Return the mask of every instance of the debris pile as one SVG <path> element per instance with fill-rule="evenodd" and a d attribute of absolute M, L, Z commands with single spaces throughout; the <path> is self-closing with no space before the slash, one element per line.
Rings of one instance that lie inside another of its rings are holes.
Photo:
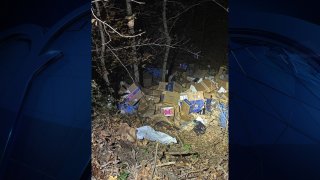
<path fill-rule="evenodd" d="M 160 82 L 156 85 L 150 86 L 153 82 L 151 77 L 151 81 L 147 81 L 147 88 L 143 88 L 134 83 L 129 86 L 125 83 L 121 82 L 122 87 L 121 91 L 123 94 L 122 99 L 117 108 L 124 114 L 131 114 L 138 113 L 140 116 L 152 118 L 156 117 L 163 116 L 161 119 L 181 130 L 187 130 L 186 126 L 193 126 L 197 135 L 200 135 L 205 133 L 206 126 L 216 124 L 223 128 L 227 128 L 228 124 L 228 69 L 224 66 L 220 67 L 219 71 L 214 75 L 216 76 L 210 75 L 210 70 L 199 70 L 195 71 L 186 64 L 180 64 L 181 71 L 173 73 L 175 77 L 171 77 L 170 82 Z M 159 75 L 157 69 L 152 69 L 148 69 L 157 79 Z M 204 116 L 203 120 L 200 116 Z M 187 74 L 194 74 L 192 76 Z"/>
<path fill-rule="evenodd" d="M 148 85 L 140 86 L 134 83 L 130 85 L 122 81 L 119 93 L 121 97 L 117 104 L 118 112 L 110 112 L 106 106 L 94 106 L 94 110 L 92 138 L 92 163 L 93 179 L 99 180 L 106 179 L 202 179 L 228 179 L 228 73 L 226 67 L 222 67 L 216 73 L 212 70 L 194 70 L 192 65 L 182 64 L 183 71 L 176 72 L 169 82 L 161 82 L 157 77 L 147 81 Z"/>

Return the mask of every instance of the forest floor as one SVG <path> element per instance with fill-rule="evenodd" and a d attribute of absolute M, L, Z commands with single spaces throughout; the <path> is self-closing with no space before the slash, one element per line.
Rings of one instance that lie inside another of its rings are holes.
<path fill-rule="evenodd" d="M 135 179 L 139 180 L 158 179 L 213 179 L 224 180 L 228 179 L 228 128 L 223 128 L 219 126 L 218 119 L 213 116 L 202 117 L 209 119 L 205 134 L 198 135 L 190 129 L 178 130 L 162 123 L 155 123 L 152 118 L 144 118 L 138 115 L 124 115 L 111 110 L 105 105 L 100 106 L 93 106 L 92 123 L 92 179 L 95 180 Z M 135 135 L 135 129 L 144 125 L 149 125 L 158 131 L 166 133 L 177 138 L 178 142 L 177 144 L 166 145 L 146 140 L 136 140 Z"/>

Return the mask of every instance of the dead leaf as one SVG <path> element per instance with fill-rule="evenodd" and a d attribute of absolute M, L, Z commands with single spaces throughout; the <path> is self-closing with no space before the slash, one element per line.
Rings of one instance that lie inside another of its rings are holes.
<path fill-rule="evenodd" d="M 109 176 L 108 180 L 117 180 L 117 177 L 115 176 Z"/>
<path fill-rule="evenodd" d="M 136 129 L 131 127 L 126 123 L 121 123 L 119 127 L 118 134 L 120 135 L 120 139 L 124 141 L 128 141 L 133 143 L 136 142 Z"/>

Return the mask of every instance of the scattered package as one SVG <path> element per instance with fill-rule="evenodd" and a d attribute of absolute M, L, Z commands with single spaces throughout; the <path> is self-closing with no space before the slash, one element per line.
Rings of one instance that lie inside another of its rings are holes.
<path fill-rule="evenodd" d="M 127 104 L 134 105 L 143 97 L 143 93 L 139 87 L 135 84 L 132 84 L 128 89 L 129 94 L 128 95 L 126 98 L 126 101 L 129 103 Z"/>
<path fill-rule="evenodd" d="M 195 84 L 194 86 L 197 91 L 210 92 L 216 90 L 217 88 L 215 83 L 208 79 L 205 79 Z"/>
<path fill-rule="evenodd" d="M 195 125 L 193 129 L 196 134 L 199 135 L 204 134 L 206 131 L 206 126 L 200 121 L 195 120 L 195 122 L 194 120 Z"/>
<path fill-rule="evenodd" d="M 181 125 L 194 120 L 194 115 L 205 116 L 211 115 L 217 119 L 217 125 L 219 121 L 221 127 L 227 127 L 228 115 L 228 109 L 226 104 L 228 104 L 228 74 L 227 67 L 221 66 L 216 76 L 208 75 L 208 70 L 197 70 L 198 75 L 196 76 L 185 71 L 177 71 L 174 80 L 170 82 L 159 82 L 158 85 L 152 86 L 152 82 L 150 82 L 150 74 L 144 78 L 145 88 L 140 89 L 136 84 L 128 85 L 122 82 L 121 91 L 125 93 L 124 99 L 118 106 L 121 113 L 132 114 L 138 111 L 142 117 L 147 117 L 159 114 L 168 120 L 168 122 Z M 206 121 L 205 123 L 202 119 L 196 118 L 197 123 L 193 130 L 198 134 L 205 132 Z M 182 70 L 190 70 L 194 71 L 194 67 L 181 64 Z M 158 72 L 153 69 L 148 69 L 152 72 Z"/>

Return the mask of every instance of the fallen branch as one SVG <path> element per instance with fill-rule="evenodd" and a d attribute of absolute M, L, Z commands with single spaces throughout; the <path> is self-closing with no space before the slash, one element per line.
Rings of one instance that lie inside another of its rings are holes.
<path fill-rule="evenodd" d="M 181 175 L 180 178 L 188 176 L 188 175 L 193 173 L 197 173 L 208 170 L 210 168 L 203 168 L 203 169 L 191 171 Z"/>
<path fill-rule="evenodd" d="M 157 142 L 156 147 L 156 149 L 154 159 L 154 165 L 152 173 L 152 178 L 150 179 L 153 179 L 154 173 L 156 169 L 157 165 L 156 167 L 157 158 L 158 144 Z"/>
<path fill-rule="evenodd" d="M 176 156 L 183 155 L 184 156 L 189 155 L 198 154 L 198 152 L 165 152 L 165 154 L 172 155 L 172 156 Z"/>
<path fill-rule="evenodd" d="M 177 162 L 166 162 L 168 163 L 164 163 L 156 165 L 156 167 L 160 167 L 172 165 L 176 163 Z"/>

